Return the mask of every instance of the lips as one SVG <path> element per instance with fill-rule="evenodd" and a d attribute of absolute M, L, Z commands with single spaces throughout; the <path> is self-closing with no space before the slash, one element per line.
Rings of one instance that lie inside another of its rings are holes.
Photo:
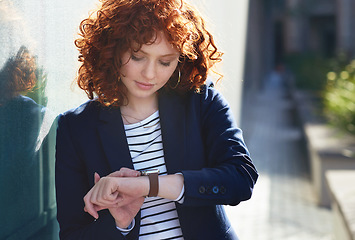
<path fill-rule="evenodd" d="M 135 81 L 136 84 L 140 89 L 145 90 L 149 90 L 154 87 L 154 84 L 147 83 Z"/>

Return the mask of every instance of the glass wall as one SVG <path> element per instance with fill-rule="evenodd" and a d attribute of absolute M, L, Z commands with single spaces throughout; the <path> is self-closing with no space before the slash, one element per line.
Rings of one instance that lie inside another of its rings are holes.
<path fill-rule="evenodd" d="M 78 90 L 74 90 L 73 83 L 77 68 L 77 52 L 73 42 L 76 37 L 79 24 L 82 19 L 88 15 L 89 10 L 95 7 L 96 0 L 65 1 L 59 0 L 0 0 L 0 170 L 0 239 L 57 239 L 56 214 L 54 180 L 55 119 L 58 114 L 83 102 L 86 97 Z M 54 231 L 53 235 L 42 236 L 38 235 L 38 231 L 48 228 L 49 224 Z"/>

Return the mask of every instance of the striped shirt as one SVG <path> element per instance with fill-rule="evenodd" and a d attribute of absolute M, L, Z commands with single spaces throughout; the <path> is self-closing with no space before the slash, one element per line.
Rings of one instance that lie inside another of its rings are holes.
<path fill-rule="evenodd" d="M 166 175 L 167 171 L 165 163 L 160 124 L 159 111 L 157 111 L 149 117 L 142 121 L 134 124 L 125 125 L 126 136 L 133 164 L 135 170 L 159 169 L 159 175 Z M 158 197 L 147 197 L 144 202 L 141 208 L 141 218 L 139 238 L 141 240 L 156 240 L 171 239 L 182 240 L 183 238 L 179 220 L 174 201 Z M 180 196 L 177 201 L 183 200 L 183 196 Z"/>

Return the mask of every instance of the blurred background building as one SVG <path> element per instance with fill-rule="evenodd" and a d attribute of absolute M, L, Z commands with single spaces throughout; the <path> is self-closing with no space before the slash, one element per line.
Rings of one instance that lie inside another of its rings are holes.
<path fill-rule="evenodd" d="M 338 54 L 346 54 L 349 58 L 355 55 L 355 18 L 353 17 L 355 12 L 355 2 L 351 0 L 250 0 L 249 7 L 248 42 L 246 54 L 246 77 L 245 86 L 248 88 L 262 88 L 265 83 L 265 76 L 267 76 L 276 68 L 285 62 L 290 55 L 311 53 L 324 58 L 334 57 Z"/>
<path fill-rule="evenodd" d="M 351 0 L 250 0 L 248 19 L 244 77 L 242 126 L 255 161 L 261 173 L 261 178 L 256 186 L 254 199 L 247 203 L 243 209 L 248 209 L 235 214 L 250 219 L 250 213 L 254 213 L 252 208 L 258 208 L 257 216 L 249 222 L 254 225 L 253 230 L 248 232 L 242 229 L 241 236 L 247 239 L 324 239 L 348 240 L 355 239 L 354 209 L 355 203 L 353 183 L 355 176 L 355 1 Z M 255 199 L 259 199 L 259 203 L 266 199 L 270 199 L 269 203 L 260 207 Z M 242 221 L 236 217 L 236 222 Z"/>

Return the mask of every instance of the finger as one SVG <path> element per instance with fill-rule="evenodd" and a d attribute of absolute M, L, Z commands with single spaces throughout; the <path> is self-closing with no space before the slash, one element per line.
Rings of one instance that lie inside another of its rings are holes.
<path fill-rule="evenodd" d="M 140 206 L 142 205 L 145 199 L 145 197 L 133 198 L 129 196 L 122 195 L 120 194 L 117 198 L 118 201 L 116 205 L 117 207 L 121 207 L 128 206 L 133 204 L 134 205 L 140 204 Z"/>
<path fill-rule="evenodd" d="M 109 177 L 103 177 L 105 178 L 101 178 L 100 182 L 96 185 L 95 186 L 95 190 L 92 195 L 91 200 L 94 204 L 97 204 L 102 206 L 106 206 L 108 205 L 117 203 L 117 197 L 119 193 L 116 185 L 115 184 L 115 178 Z"/>
<path fill-rule="evenodd" d="M 106 176 L 111 177 L 122 177 L 123 173 L 122 175 L 122 172 L 118 171 L 114 171 L 116 172 L 113 172 Z"/>
<path fill-rule="evenodd" d="M 114 206 L 118 201 L 119 203 L 120 199 L 118 199 L 118 192 L 115 192 L 108 195 L 107 195 L 104 193 L 103 192 L 101 196 L 99 192 L 99 194 L 98 197 L 94 200 L 92 200 L 94 204 L 102 206 Z"/>
<path fill-rule="evenodd" d="M 124 168 L 122 168 L 118 171 L 112 173 L 108 176 L 115 177 L 136 177 L 140 176 L 140 172 L 135 170 L 123 167 Z"/>
<path fill-rule="evenodd" d="M 87 212 L 96 219 L 98 219 L 99 216 L 98 215 L 97 211 L 96 211 L 94 206 L 92 202 L 91 204 L 90 197 L 90 190 L 89 193 L 85 195 L 84 200 L 85 205 L 84 210 Z"/>
<path fill-rule="evenodd" d="M 137 177 L 141 175 L 142 174 L 138 171 L 131 169 L 123 167 L 123 168 L 120 169 L 120 172 L 121 170 L 124 176 L 122 177 Z"/>
<path fill-rule="evenodd" d="M 106 207 L 95 205 L 93 205 L 95 210 L 96 212 L 97 210 L 97 212 L 108 208 L 112 206 Z M 86 207 L 85 205 L 84 210 L 85 212 L 89 212 L 88 211 Z M 115 206 L 114 204 L 113 206 Z"/>
<path fill-rule="evenodd" d="M 123 203 L 124 197 L 120 194 L 118 194 L 116 198 L 117 202 L 117 204 L 120 204 L 122 201 Z"/>
<path fill-rule="evenodd" d="M 96 184 L 100 179 L 100 177 L 98 173 L 96 171 L 94 174 L 94 183 Z"/>

